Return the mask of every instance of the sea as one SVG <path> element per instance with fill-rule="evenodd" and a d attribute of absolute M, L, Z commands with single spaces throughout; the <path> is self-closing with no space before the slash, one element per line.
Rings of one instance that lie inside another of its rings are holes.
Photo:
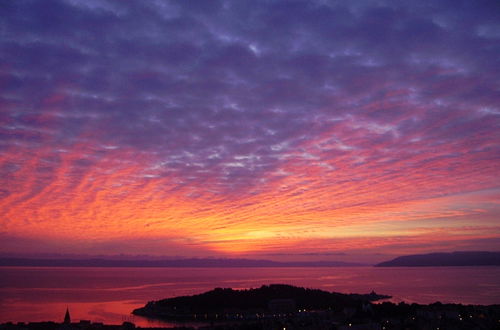
<path fill-rule="evenodd" d="M 143 306 L 149 301 L 182 295 L 198 294 L 217 287 L 239 289 L 255 288 L 269 284 L 287 284 L 344 293 L 367 293 L 374 292 L 393 296 L 389 301 L 426 304 L 435 302 L 490 305 L 500 303 L 500 267 L 392 267 L 388 268 L 364 267 L 290 268 L 102 268 L 80 267 L 0 267 L 0 323 L 11 322 L 29 322 L 50 321 L 61 322 L 68 307 L 73 321 L 86 320 L 108 324 L 120 324 L 126 321 L 142 327 L 156 327 L 179 326 L 179 324 L 131 315 L 132 310 Z"/>

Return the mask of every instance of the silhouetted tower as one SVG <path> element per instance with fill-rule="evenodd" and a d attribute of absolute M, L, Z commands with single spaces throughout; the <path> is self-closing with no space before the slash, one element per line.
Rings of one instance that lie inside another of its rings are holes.
<path fill-rule="evenodd" d="M 69 324 L 71 323 L 71 319 L 69 311 L 69 309 L 67 308 L 64 319 L 64 323 L 63 321 L 64 324 Z"/>

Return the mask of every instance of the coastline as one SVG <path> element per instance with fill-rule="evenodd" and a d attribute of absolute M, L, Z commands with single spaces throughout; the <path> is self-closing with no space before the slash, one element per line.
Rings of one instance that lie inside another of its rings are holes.
<path fill-rule="evenodd" d="M 500 320 L 500 305 L 483 306 L 479 305 L 446 304 L 436 303 L 428 305 L 408 304 L 403 303 L 397 304 L 385 302 L 380 304 L 366 305 L 355 308 L 347 307 L 337 310 L 303 310 L 295 312 L 285 312 L 263 315 L 235 314 L 233 318 L 221 319 L 215 319 L 207 316 L 196 325 L 182 325 L 170 327 L 137 327 L 133 322 L 124 322 L 120 324 L 107 324 L 85 320 L 74 322 L 67 321 L 60 323 L 51 321 L 43 322 L 21 322 L 15 323 L 11 322 L 0 324 L 0 330 L 131 330 L 135 329 L 156 330 L 196 330 L 205 330 L 282 329 L 303 329 L 318 330 L 337 329 L 341 330 L 354 329 L 416 329 L 433 328 L 466 330 L 475 328 L 484 329 L 492 329 L 499 326 Z"/>
<path fill-rule="evenodd" d="M 108 324 L 120 324 L 125 320 L 130 321 L 141 327 L 163 327 L 164 322 L 133 317 L 129 313 L 134 309 L 143 306 L 147 301 L 182 295 L 201 293 L 216 286 L 223 287 L 251 288 L 266 283 L 286 283 L 301 286 L 345 293 L 375 291 L 393 296 L 390 302 L 397 303 L 403 301 L 407 303 L 430 304 L 436 302 L 470 305 L 486 305 L 499 304 L 500 290 L 499 281 L 500 271 L 499 267 L 393 268 L 358 267 L 316 268 L 183 268 L 169 269 L 155 268 L 0 268 L 0 302 L 3 307 L 0 323 L 11 321 L 37 322 L 49 320 L 62 320 L 61 315 L 68 305 L 77 319 L 91 320 Z"/>

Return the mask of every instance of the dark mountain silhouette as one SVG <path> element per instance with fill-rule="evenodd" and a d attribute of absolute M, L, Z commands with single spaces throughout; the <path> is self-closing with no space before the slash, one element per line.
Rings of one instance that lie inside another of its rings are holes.
<path fill-rule="evenodd" d="M 459 251 L 461 252 L 443 253 L 435 253 L 416 255 L 401 256 L 389 261 L 383 262 L 374 266 L 379 267 L 414 267 L 437 266 L 500 266 L 500 252 L 472 251 Z"/>
<path fill-rule="evenodd" d="M 0 266 L 28 266 L 51 267 L 328 267 L 351 266 L 361 266 L 361 264 L 331 261 L 291 262 L 281 262 L 266 260 L 238 259 L 226 259 L 198 258 L 170 260 L 116 260 L 92 258 L 93 259 L 41 259 L 19 258 L 0 258 Z"/>

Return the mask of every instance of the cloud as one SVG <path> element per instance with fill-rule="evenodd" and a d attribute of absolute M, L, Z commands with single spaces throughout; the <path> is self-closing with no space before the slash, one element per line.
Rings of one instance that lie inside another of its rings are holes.
<path fill-rule="evenodd" d="M 496 188 L 500 136 L 499 45 L 499 6 L 497 1 L 420 3 L 404 4 L 394 1 L 345 3 L 317 1 L 188 2 L 34 1 L 5 2 L 0 9 L 2 30 L 0 78 L 0 140 L 1 208 L 5 216 L 4 230 L 32 235 L 56 225 L 65 236 L 71 229 L 116 235 L 178 227 L 174 224 L 182 218 L 179 235 L 192 235 L 201 242 L 264 226 L 281 227 L 288 231 L 306 221 L 319 228 L 344 221 L 337 210 L 354 210 L 352 222 L 376 221 L 370 209 L 412 201 Z M 224 234 L 211 229 L 219 226 L 232 228 Z M 257 210 L 266 210 L 270 213 L 262 217 Z"/>

